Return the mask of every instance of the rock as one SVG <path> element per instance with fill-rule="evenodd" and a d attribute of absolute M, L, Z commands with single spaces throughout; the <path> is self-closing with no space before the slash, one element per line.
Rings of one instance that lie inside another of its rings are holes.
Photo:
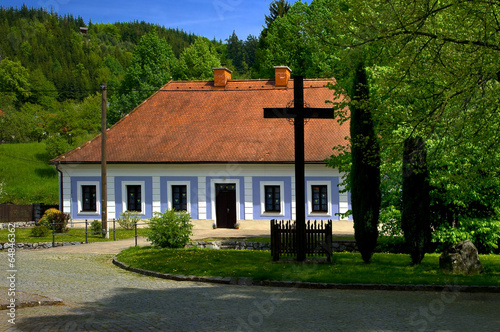
<path fill-rule="evenodd" d="M 440 268 L 445 271 L 455 274 L 464 274 L 469 275 L 482 273 L 484 269 L 479 260 L 477 249 L 471 241 L 462 241 L 454 245 L 453 245 L 446 249 L 441 255 L 439 259 Z"/>

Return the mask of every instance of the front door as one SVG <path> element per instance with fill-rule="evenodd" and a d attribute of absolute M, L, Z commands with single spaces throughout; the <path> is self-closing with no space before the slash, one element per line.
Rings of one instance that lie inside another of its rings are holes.
<path fill-rule="evenodd" d="M 218 228 L 234 228 L 236 221 L 237 214 L 236 209 L 236 184 L 216 184 L 216 222 Z"/>

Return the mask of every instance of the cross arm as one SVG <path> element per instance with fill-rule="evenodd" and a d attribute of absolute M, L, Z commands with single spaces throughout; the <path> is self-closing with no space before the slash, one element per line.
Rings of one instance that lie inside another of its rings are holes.
<path fill-rule="evenodd" d="M 295 118 L 301 115 L 305 118 L 322 119 L 334 119 L 334 113 L 333 109 L 319 108 L 305 108 L 301 110 L 290 108 L 264 108 L 264 118 Z"/>

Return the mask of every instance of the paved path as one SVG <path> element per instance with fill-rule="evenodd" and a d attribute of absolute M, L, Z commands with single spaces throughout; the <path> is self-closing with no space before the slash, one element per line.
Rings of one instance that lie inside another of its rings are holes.
<path fill-rule="evenodd" d="M 449 291 L 440 293 L 373 291 L 286 289 L 221 285 L 163 280 L 139 275 L 121 270 L 111 264 L 112 254 L 93 253 L 92 245 L 80 245 L 81 250 L 88 249 L 86 253 L 71 253 L 63 252 L 64 247 L 45 250 L 19 250 L 16 257 L 17 277 L 16 290 L 64 300 L 64 305 L 17 309 L 16 325 L 12 326 L 7 321 L 6 311 L 0 311 L 0 331 L 239 331 L 487 331 L 500 331 L 500 294 L 472 294 Z M 7 270 L 7 252 L 0 254 L 0 266 L 3 272 Z M 1 277 L 0 287 L 8 287 L 6 278 Z"/>

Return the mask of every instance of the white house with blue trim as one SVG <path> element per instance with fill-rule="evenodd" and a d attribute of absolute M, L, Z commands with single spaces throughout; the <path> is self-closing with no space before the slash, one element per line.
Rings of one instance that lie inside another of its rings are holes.
<path fill-rule="evenodd" d="M 145 219 L 152 217 L 153 213 L 172 208 L 190 212 L 194 224 L 200 227 L 210 227 L 214 221 L 219 228 L 232 228 L 237 221 L 243 228 L 274 219 L 295 220 L 295 192 L 293 127 L 288 119 L 263 119 L 263 108 L 276 107 L 288 107 L 293 104 L 293 80 L 287 67 L 276 67 L 276 78 L 268 80 L 231 80 L 231 72 L 225 68 L 214 68 L 214 81 L 170 82 L 107 131 L 107 207 L 109 219 L 118 218 L 125 210 L 136 211 Z M 346 143 L 350 124 L 340 125 L 336 120 L 316 119 L 305 125 L 305 159 L 306 217 L 310 220 L 341 219 L 338 215 L 350 209 L 350 198 L 339 186 L 342 174 L 326 166 L 325 159 L 331 155 L 334 146 Z M 101 219 L 101 172 L 100 161 L 101 141 L 99 136 L 87 143 L 51 161 L 60 173 L 60 208 L 75 220 Z M 333 79 L 305 79 L 304 84 L 304 100 L 310 107 L 329 107 L 325 102 L 334 100 L 334 93 L 327 86 Z"/>

